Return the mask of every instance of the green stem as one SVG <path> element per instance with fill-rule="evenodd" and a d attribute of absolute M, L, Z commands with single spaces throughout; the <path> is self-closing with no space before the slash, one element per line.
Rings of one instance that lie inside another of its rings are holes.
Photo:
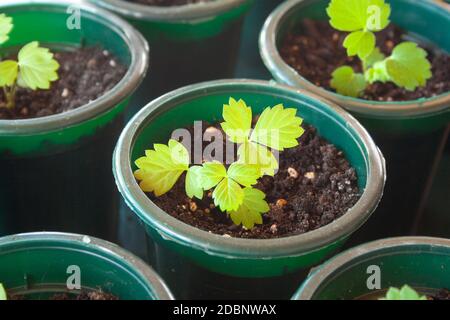
<path fill-rule="evenodd" d="M 6 108 L 11 109 L 15 107 L 15 99 L 17 87 L 15 83 L 11 88 L 5 87 L 7 86 L 3 87 L 3 89 L 6 101 Z"/>

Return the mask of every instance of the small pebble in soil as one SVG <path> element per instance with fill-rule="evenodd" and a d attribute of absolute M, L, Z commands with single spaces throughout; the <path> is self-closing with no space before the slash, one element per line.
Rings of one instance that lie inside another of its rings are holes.
<path fill-rule="evenodd" d="M 286 35 L 279 48 L 283 60 L 300 74 L 311 82 L 328 90 L 335 91 L 330 87 L 331 75 L 336 68 L 345 65 L 351 66 L 356 72 L 361 72 L 361 61 L 355 57 L 348 57 L 343 46 L 343 42 L 347 34 L 333 29 L 327 21 L 317 21 L 306 19 Z M 390 82 L 385 83 L 377 82 L 369 86 L 362 95 L 361 99 L 381 101 L 401 101 L 414 100 L 436 96 L 450 91 L 450 56 L 442 51 L 438 51 L 425 47 L 419 43 L 420 46 L 427 50 L 429 59 L 432 65 L 432 78 L 428 80 L 426 86 L 417 88 L 414 92 L 401 88 Z M 392 24 L 377 34 L 377 45 L 385 55 L 390 55 L 394 47 L 405 40 L 405 32 Z"/>

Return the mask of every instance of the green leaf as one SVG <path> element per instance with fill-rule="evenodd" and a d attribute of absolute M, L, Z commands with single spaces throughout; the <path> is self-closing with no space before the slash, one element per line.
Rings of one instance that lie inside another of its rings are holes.
<path fill-rule="evenodd" d="M 229 177 L 240 184 L 246 187 L 251 187 L 257 183 L 257 179 L 261 177 L 261 173 L 259 165 L 255 165 L 240 163 L 234 163 L 229 166 L 228 172 L 228 177 Z"/>
<path fill-rule="evenodd" d="M 204 163 L 201 172 L 201 183 L 204 190 L 208 190 L 213 188 L 219 184 L 227 176 L 227 172 L 225 166 L 219 162 L 215 161 L 213 162 L 208 162 Z"/>
<path fill-rule="evenodd" d="M 366 83 L 364 75 L 359 73 L 355 73 L 351 67 L 347 66 L 343 66 L 336 69 L 332 74 L 331 87 L 335 89 L 340 94 L 353 97 L 358 97 L 361 93 L 366 87 Z"/>
<path fill-rule="evenodd" d="M 275 172 L 279 167 L 278 161 L 270 150 L 263 146 L 256 143 L 251 142 L 247 142 L 240 145 L 238 149 L 239 163 L 250 164 L 256 164 L 259 168 L 260 172 L 259 173 L 261 176 L 264 175 L 274 176 Z"/>
<path fill-rule="evenodd" d="M 365 58 L 363 62 L 364 66 L 364 70 L 365 68 L 366 70 L 373 66 L 376 63 L 382 61 L 385 59 L 385 55 L 382 53 L 378 47 L 374 47 L 376 48 L 371 52 L 371 54 Z"/>
<path fill-rule="evenodd" d="M 236 182 L 233 179 L 226 177 L 216 187 L 213 192 L 213 197 L 215 205 L 221 209 L 219 210 L 226 211 L 233 211 L 237 210 L 242 203 L 243 202 L 244 194 L 242 187 Z"/>
<path fill-rule="evenodd" d="M 291 108 L 284 108 L 282 104 L 280 104 L 272 108 L 266 108 L 260 116 L 250 138 L 250 141 L 258 143 L 276 150 L 282 151 L 286 148 L 291 148 L 298 145 L 297 139 L 305 132 L 301 125 L 304 120 L 296 116 L 297 109 Z"/>
<path fill-rule="evenodd" d="M 411 42 L 405 42 L 396 46 L 393 51 L 391 56 L 386 61 L 386 70 L 390 78 L 397 86 L 405 88 L 412 91 L 416 89 L 419 86 L 424 86 L 429 78 L 430 79 L 432 75 L 431 70 L 431 65 L 427 58 L 427 52 L 416 45 L 418 44 Z"/>
<path fill-rule="evenodd" d="M 427 300 L 427 297 L 419 294 L 419 293 L 407 285 L 404 285 L 400 290 L 396 288 L 393 287 L 389 288 L 388 292 L 386 294 L 385 298 L 380 299 L 383 300 Z"/>
<path fill-rule="evenodd" d="M 7 16 L 4 14 L 0 14 L 0 44 L 2 44 L 9 40 L 9 34 L 13 28 L 13 22 L 12 18 Z"/>
<path fill-rule="evenodd" d="M 356 31 L 349 34 L 345 39 L 343 45 L 347 50 L 347 56 L 353 56 L 357 55 L 362 61 L 371 54 L 375 47 L 376 41 L 375 35 L 369 31 Z"/>
<path fill-rule="evenodd" d="M 5 289 L 3 285 L 2 284 L 1 282 L 0 285 L 0 301 L 8 300 L 7 299 L 7 294 Z"/>
<path fill-rule="evenodd" d="M 0 62 L 0 87 L 9 86 L 11 86 L 16 82 L 18 73 L 18 65 L 16 61 L 10 60 L 7 60 Z"/>
<path fill-rule="evenodd" d="M 255 224 L 263 224 L 262 214 L 267 212 L 270 210 L 269 206 L 265 200 L 266 195 L 261 191 L 257 189 L 251 188 L 246 188 L 242 191 L 244 192 L 244 197 L 242 205 L 235 211 L 230 211 L 230 216 L 233 222 L 237 225 L 242 225 L 249 230 L 253 228 Z"/>
<path fill-rule="evenodd" d="M 203 197 L 204 191 L 202 187 L 201 176 L 201 172 L 203 168 L 200 166 L 193 166 L 188 169 L 186 176 L 185 187 L 186 193 L 190 199 L 195 197 L 201 200 Z"/>
<path fill-rule="evenodd" d="M 390 81 L 390 77 L 386 69 L 386 60 L 382 60 L 377 62 L 370 68 L 365 72 L 365 76 L 366 80 L 370 83 L 373 83 L 378 81 L 384 83 L 388 81 Z"/>
<path fill-rule="evenodd" d="M 327 13 L 330 18 L 330 23 L 335 29 L 348 32 L 361 31 L 380 31 L 387 27 L 389 23 L 389 18 L 391 11 L 390 5 L 386 4 L 384 0 L 332 0 L 327 9 Z"/>
<path fill-rule="evenodd" d="M 251 108 L 247 106 L 245 102 L 241 99 L 238 101 L 230 97 L 228 105 L 224 105 L 223 110 L 223 117 L 225 121 L 221 124 L 222 128 L 232 142 L 237 143 L 242 143 L 247 140 L 250 133 L 252 121 L 252 112 Z"/>
<path fill-rule="evenodd" d="M 33 90 L 40 89 L 49 89 L 51 81 L 56 81 L 58 78 L 57 70 L 59 69 L 59 64 L 53 57 L 54 55 L 46 48 L 40 48 L 38 42 L 31 42 L 23 47 L 19 52 L 18 56 L 19 68 L 19 85 L 29 88 Z"/>
<path fill-rule="evenodd" d="M 189 164 L 189 154 L 185 147 L 182 144 L 175 140 L 170 140 L 168 145 L 156 144 L 154 146 L 154 150 L 146 150 L 145 156 L 136 160 L 135 164 L 139 169 L 135 172 L 135 176 L 140 182 L 141 189 L 145 192 L 154 192 L 156 196 L 160 196 L 170 191 L 181 175 L 184 171 L 188 170 Z"/>

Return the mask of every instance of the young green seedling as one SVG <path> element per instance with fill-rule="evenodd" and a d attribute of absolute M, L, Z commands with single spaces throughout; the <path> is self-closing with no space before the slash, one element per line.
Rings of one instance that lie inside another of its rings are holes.
<path fill-rule="evenodd" d="M 400 289 L 392 287 L 388 290 L 384 298 L 379 299 L 381 300 L 427 300 L 427 297 L 419 294 L 419 293 L 409 286 L 405 285 Z"/>
<path fill-rule="evenodd" d="M 171 190 L 182 174 L 186 172 L 185 190 L 188 197 L 202 199 L 205 191 L 212 190 L 212 196 L 215 205 L 223 212 L 227 212 L 236 225 L 242 225 L 249 230 L 256 224 L 263 224 L 262 214 L 269 212 L 269 206 L 265 200 L 266 195 L 261 191 L 253 187 L 264 174 L 273 176 L 278 168 L 278 162 L 269 148 L 281 151 L 298 145 L 297 139 L 303 134 L 302 119 L 296 116 L 296 109 L 286 109 L 280 104 L 273 108 L 267 107 L 259 118 L 252 133 L 251 127 L 252 123 L 252 111 L 243 100 L 237 101 L 230 97 L 228 105 L 224 105 L 223 114 L 225 121 L 221 124 L 230 141 L 241 145 L 238 150 L 239 159 L 228 167 L 217 161 L 207 162 L 200 166 L 190 166 L 190 159 L 188 150 L 179 142 L 171 139 L 167 145 L 155 144 L 154 149 L 145 151 L 145 156 L 137 159 L 135 163 L 138 168 L 134 174 L 144 192 L 152 192 L 157 196 L 161 196 Z"/>
<path fill-rule="evenodd" d="M 0 301 L 3 300 L 7 300 L 7 294 L 5 289 L 3 285 L 2 284 L 1 282 L 0 285 Z"/>
<path fill-rule="evenodd" d="M 5 60 L 0 62 L 0 86 L 3 90 L 5 99 L 5 103 L 0 103 L 0 107 L 15 108 L 16 94 L 18 87 L 28 88 L 32 90 L 41 89 L 50 89 L 50 83 L 58 79 L 57 70 L 60 68 L 58 63 L 53 57 L 55 56 L 48 49 L 40 47 L 38 42 L 34 41 L 26 45 L 19 51 L 17 60 Z M 3 14 L 0 14 L 0 45 L 9 40 L 9 34 L 13 28 L 12 19 Z"/>
<path fill-rule="evenodd" d="M 343 44 L 347 51 L 347 56 L 357 56 L 361 61 L 363 73 L 358 73 L 348 66 L 341 66 L 332 73 L 331 87 L 341 94 L 353 97 L 359 97 L 369 84 L 376 82 L 392 82 L 400 87 L 413 91 L 420 86 L 424 86 L 427 80 L 431 78 L 431 65 L 427 58 L 427 52 L 412 42 L 404 42 L 397 45 L 393 50 L 390 56 L 386 57 L 376 46 L 376 38 L 375 33 L 385 29 L 390 23 L 391 6 L 383 0 L 331 0 L 327 10 L 331 26 L 340 31 L 349 32 Z"/>

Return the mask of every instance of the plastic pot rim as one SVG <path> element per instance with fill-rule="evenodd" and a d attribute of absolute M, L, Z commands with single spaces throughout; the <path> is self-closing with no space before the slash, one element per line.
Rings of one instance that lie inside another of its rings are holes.
<path fill-rule="evenodd" d="M 431 98 L 424 98 L 410 101 L 388 102 L 370 101 L 341 95 L 315 85 L 302 76 L 282 59 L 277 48 L 277 40 L 278 32 L 285 16 L 296 10 L 300 6 L 312 3 L 317 0 L 293 0 L 291 1 L 286 1 L 282 4 L 268 17 L 260 34 L 259 42 L 260 52 L 263 62 L 271 73 L 275 80 L 293 86 L 303 88 L 309 91 L 324 97 L 332 101 L 354 113 L 380 119 L 389 118 L 419 118 L 442 114 L 449 111 L 450 105 L 450 92 L 445 93 Z M 450 8 L 441 3 L 430 1 L 415 1 L 414 5 L 426 7 L 428 10 L 432 10 L 438 15 L 448 16 L 450 25 Z"/>
<path fill-rule="evenodd" d="M 445 247 L 450 248 L 450 239 L 430 237 L 412 236 L 406 237 L 396 237 L 378 240 L 363 244 L 347 250 L 333 257 L 320 266 L 306 279 L 292 299 L 297 300 L 311 300 L 323 281 L 333 274 L 337 270 L 352 262 L 355 259 L 378 252 L 382 252 L 393 248 L 409 246 L 426 245 L 432 247 Z"/>
<path fill-rule="evenodd" d="M 90 0 L 97 4 L 97 5 L 127 17 L 147 21 L 172 22 L 181 22 L 195 20 L 207 19 L 213 17 L 230 10 L 252 0 L 226 0 L 214 1 L 203 3 L 198 3 L 179 6 L 164 7 L 156 6 L 152 6 L 129 2 L 122 0 Z"/>
<path fill-rule="evenodd" d="M 39 10 L 43 8 L 60 12 L 66 12 L 66 8 L 73 6 L 78 8 L 88 14 L 90 19 L 96 19 L 118 34 L 126 44 L 129 50 L 131 58 L 131 62 L 126 73 L 117 85 L 97 99 L 89 103 L 72 110 L 58 114 L 39 118 L 16 120 L 0 120 L 0 135 L 26 135 L 43 133 L 60 129 L 78 124 L 102 114 L 109 110 L 131 95 L 142 81 L 146 73 L 149 62 L 149 47 L 144 37 L 127 22 L 110 12 L 87 3 L 74 0 L 60 0 L 57 2 L 50 0 L 3 0 L 0 4 L 0 9 L 7 7 L 16 7 L 21 11 L 26 11 Z"/>
<path fill-rule="evenodd" d="M 157 299 L 162 300 L 173 300 L 174 298 L 168 287 L 156 272 L 142 260 L 138 257 L 115 244 L 101 239 L 90 236 L 71 233 L 55 232 L 33 232 L 29 233 L 24 233 L 2 237 L 0 239 L 0 248 L 7 245 L 19 245 L 22 243 L 25 245 L 43 241 L 49 241 L 59 245 L 65 242 L 79 245 L 80 249 L 85 249 L 89 250 L 90 247 L 94 247 L 103 253 L 107 256 L 114 256 L 124 261 L 136 271 L 138 272 L 147 285 L 152 291 Z M 0 255 L 9 252 L 0 251 Z"/>
<path fill-rule="evenodd" d="M 368 219 L 381 198 L 386 177 L 384 158 L 368 133 L 349 113 L 336 105 L 306 91 L 266 81 L 238 79 L 229 79 L 200 83 L 182 88 L 171 92 L 153 101 L 143 108 L 128 124 L 123 131 L 116 146 L 113 157 L 113 170 L 118 188 L 128 206 L 138 215 L 141 220 L 158 232 L 163 239 L 192 247 L 206 252 L 210 255 L 220 256 L 231 259 L 248 258 L 271 259 L 277 257 L 287 257 L 300 256 L 341 240 L 356 230 Z M 175 105 L 183 102 L 187 93 L 191 99 L 195 99 L 195 95 L 201 96 L 210 92 L 216 93 L 227 92 L 237 87 L 247 87 L 249 91 L 260 92 L 264 90 L 278 90 L 291 95 L 306 95 L 327 104 L 335 112 L 345 120 L 347 124 L 355 130 L 367 148 L 367 183 L 361 199 L 345 214 L 331 223 L 323 227 L 304 234 L 288 237 L 268 240 L 258 239 L 225 238 L 222 236 L 204 231 L 184 223 L 166 213 L 152 202 L 140 188 L 136 182 L 132 171 L 131 154 L 136 138 L 141 130 L 148 123 Z"/>

